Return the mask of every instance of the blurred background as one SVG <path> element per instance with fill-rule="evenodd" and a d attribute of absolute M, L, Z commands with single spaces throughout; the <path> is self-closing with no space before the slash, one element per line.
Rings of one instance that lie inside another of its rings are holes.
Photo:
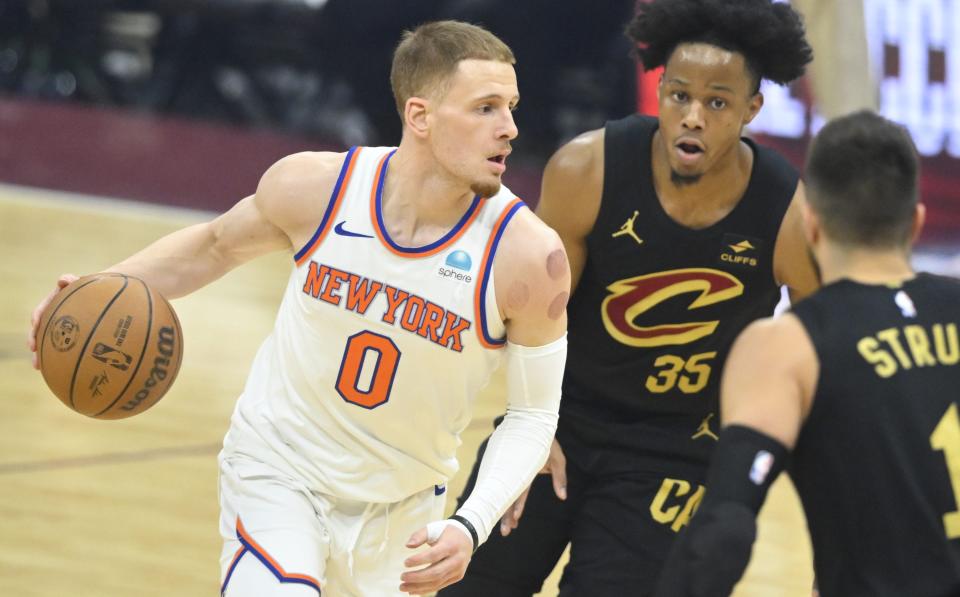
<path fill-rule="evenodd" d="M 392 53 L 402 31 L 430 19 L 454 18 L 486 25 L 514 48 L 523 101 L 517 117 L 522 133 L 512 160 L 516 192 L 535 201 L 540 167 L 562 140 L 635 110 L 636 76 L 628 42 L 620 33 L 632 10 L 632 0 L 593 2 L 482 0 L 0 0 L 0 136 L 7 148 L 0 156 L 0 181 L 221 210 L 252 191 L 263 169 L 285 154 L 302 149 L 340 149 L 354 145 L 396 145 L 401 128 L 388 81 Z"/>
<path fill-rule="evenodd" d="M 430 19 L 453 18 L 483 24 L 504 39 L 516 52 L 522 102 L 516 118 L 521 132 L 508 172 L 508 184 L 531 204 L 537 201 L 540 168 L 554 148 L 574 135 L 637 110 L 654 112 L 656 74 L 640 76 L 622 29 L 632 14 L 633 0 L 101 0 L 0 0 L 0 181 L 221 211 L 252 190 L 263 170 L 282 155 L 302 149 L 340 149 L 358 144 L 395 145 L 401 133 L 388 82 L 390 56 L 401 31 Z M 910 128 L 924 157 L 924 197 L 931 209 L 925 244 L 946 245 L 960 234 L 960 2 L 953 0 L 799 0 L 817 56 L 811 76 L 788 88 L 765 86 L 766 106 L 752 130 L 801 166 L 807 141 L 826 117 L 869 104 Z"/>
<path fill-rule="evenodd" d="M 388 82 L 391 53 L 402 31 L 430 19 L 453 18 L 483 24 L 504 39 L 516 52 L 522 102 L 516 118 L 521 132 L 507 175 L 508 185 L 531 204 L 537 201 L 540 169 L 553 150 L 574 135 L 638 110 L 655 114 L 656 73 L 641 74 L 622 31 L 636 0 L 106 0 L 0 0 L 0 182 L 4 182 L 222 211 L 253 190 L 261 172 L 280 156 L 303 149 L 341 149 L 354 145 L 395 145 L 401 133 Z M 960 235 L 960 2 L 952 0 L 799 0 L 817 56 L 811 76 L 787 88 L 765 85 L 766 106 L 750 131 L 781 150 L 799 167 L 810 136 L 824 119 L 859 107 L 874 107 L 910 128 L 924 157 L 924 197 L 930 210 L 924 245 L 942 247 Z"/>
<path fill-rule="evenodd" d="M 516 117 L 520 132 L 505 178 L 508 186 L 533 206 L 538 200 L 541 169 L 554 149 L 575 135 L 634 112 L 655 113 L 657 73 L 641 73 L 622 32 L 635 7 L 631 0 L 0 0 L 0 371 L 0 596 L 215 595 L 218 547 L 215 457 L 253 352 L 270 329 L 290 260 L 286 254 L 260 259 L 176 304 L 186 336 L 186 358 L 175 388 L 148 414 L 127 421 L 95 422 L 63 408 L 31 368 L 24 344 L 29 313 L 61 272 L 97 272 L 171 230 L 223 211 L 254 190 L 262 172 L 283 155 L 304 150 L 343 150 L 352 145 L 396 145 L 401 132 L 388 81 L 391 54 L 402 30 L 432 19 L 453 18 L 483 24 L 514 48 L 522 100 Z M 914 259 L 918 268 L 960 276 L 960 0 L 793 0 L 804 14 L 817 57 L 808 76 L 788 88 L 764 85 L 765 106 L 748 133 L 777 148 L 801 168 L 808 141 L 827 117 L 870 106 L 909 128 L 922 155 L 922 197 L 928 208 L 928 222 Z M 761 517 L 759 546 L 737 597 L 809 596 L 810 562 L 802 515 L 786 482 Z M 490 433 L 492 417 L 503 411 L 502 388 L 495 381 L 480 402 L 460 452 L 463 471 L 470 471 L 477 444 Z M 556 573 L 541 594 L 556 595 Z M 465 480 L 458 476 L 450 485 L 454 497 Z"/>

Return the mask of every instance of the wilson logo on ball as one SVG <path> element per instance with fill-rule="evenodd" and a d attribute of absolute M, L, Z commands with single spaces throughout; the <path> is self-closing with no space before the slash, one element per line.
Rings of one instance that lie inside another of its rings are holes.
<path fill-rule="evenodd" d="M 160 355 L 154 359 L 154 365 L 143 387 L 136 393 L 134 397 L 121 407 L 122 410 L 128 411 L 136 409 L 139 404 L 148 398 L 152 389 L 160 382 L 164 381 L 168 375 L 168 370 L 176 345 L 176 334 L 173 327 L 164 327 L 159 330 L 157 348 Z"/>

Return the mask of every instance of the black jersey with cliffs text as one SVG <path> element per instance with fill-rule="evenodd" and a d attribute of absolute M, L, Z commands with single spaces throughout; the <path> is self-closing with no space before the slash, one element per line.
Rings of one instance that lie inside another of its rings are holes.
<path fill-rule="evenodd" d="M 720 372 L 733 340 L 749 322 L 771 314 L 780 296 L 773 272 L 773 251 L 781 223 L 798 184 L 798 174 L 781 156 L 746 139 L 755 156 L 749 184 L 740 201 L 728 215 L 705 229 L 691 229 L 676 222 L 664 210 L 653 188 L 651 142 L 659 122 L 653 118 L 635 115 L 606 125 L 603 193 L 597 221 L 587 239 L 587 258 L 582 276 L 569 305 L 569 353 L 563 387 L 559 441 L 579 439 L 593 446 L 629 449 L 635 466 L 643 470 L 664 459 L 694 464 L 697 472 L 709 458 L 719 426 L 717 410 Z"/>
<path fill-rule="evenodd" d="M 806 330 L 819 360 L 819 375 L 813 404 L 792 454 L 790 472 L 804 507 L 814 549 L 816 575 L 822 597 L 943 597 L 960 595 L 960 340 L 960 280 L 922 274 L 898 287 L 861 284 L 841 279 L 793 308 Z"/>

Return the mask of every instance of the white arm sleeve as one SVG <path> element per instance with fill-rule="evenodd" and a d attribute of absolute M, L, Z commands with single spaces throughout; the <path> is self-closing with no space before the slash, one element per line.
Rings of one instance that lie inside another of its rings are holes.
<path fill-rule="evenodd" d="M 508 343 L 506 350 L 507 412 L 505 418 L 492 434 L 482 460 L 474 490 L 457 513 L 471 522 L 478 533 L 479 545 L 485 541 L 506 510 L 527 487 L 546 462 L 557 425 L 563 375 L 567 351 L 566 335 L 546 345 L 537 347 L 527 347 Z"/>

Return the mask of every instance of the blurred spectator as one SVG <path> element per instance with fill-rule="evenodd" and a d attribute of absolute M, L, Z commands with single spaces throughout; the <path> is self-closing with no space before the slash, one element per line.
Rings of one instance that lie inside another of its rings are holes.
<path fill-rule="evenodd" d="M 506 40 L 516 52 L 523 100 L 517 119 L 522 131 L 516 156 L 544 160 L 556 146 L 579 132 L 602 125 L 607 118 L 630 114 L 635 104 L 634 68 L 622 27 L 632 11 L 633 0 L 612 0 L 601 3 L 536 0 L 389 0 L 92 0 L 81 3 L 68 0 L 0 0 L 0 91 L 49 100 L 73 100 L 272 128 L 319 137 L 341 145 L 380 144 L 399 135 L 400 122 L 391 97 L 388 78 L 391 53 L 400 31 L 432 19 L 450 18 L 483 24 Z"/>

